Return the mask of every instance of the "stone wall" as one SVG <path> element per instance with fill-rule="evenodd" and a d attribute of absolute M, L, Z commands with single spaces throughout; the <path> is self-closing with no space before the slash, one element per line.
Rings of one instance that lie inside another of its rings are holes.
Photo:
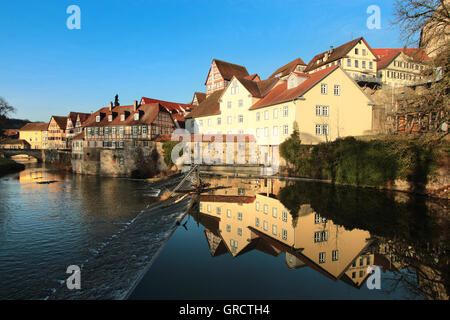
<path fill-rule="evenodd" d="M 42 152 L 42 161 L 45 163 L 50 164 L 59 168 L 62 170 L 66 170 L 70 171 L 72 169 L 71 158 L 72 156 L 71 151 L 60 150 L 50 149 L 43 149 Z"/>
<path fill-rule="evenodd" d="M 72 168 L 75 173 L 113 177 L 150 178 L 168 169 L 163 160 L 163 152 L 161 143 L 154 142 L 150 142 L 147 147 L 142 146 L 138 147 L 127 145 L 122 149 L 85 148 L 80 159 L 72 159 Z"/>

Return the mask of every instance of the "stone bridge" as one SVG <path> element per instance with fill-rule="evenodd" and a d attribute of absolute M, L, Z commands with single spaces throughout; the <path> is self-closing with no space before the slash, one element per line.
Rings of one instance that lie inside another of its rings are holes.
<path fill-rule="evenodd" d="M 0 154 L 4 154 L 4 157 L 9 158 L 16 155 L 27 155 L 35 158 L 39 161 L 37 162 L 42 162 L 43 160 L 43 150 L 39 149 L 1 149 L 0 147 Z"/>

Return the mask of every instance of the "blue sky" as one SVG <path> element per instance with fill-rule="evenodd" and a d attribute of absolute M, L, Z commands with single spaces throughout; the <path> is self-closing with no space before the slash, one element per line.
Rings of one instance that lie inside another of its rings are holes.
<path fill-rule="evenodd" d="M 304 1 L 282 0 L 215 0 L 203 1 L 189 0 L 155 1 L 151 0 L 107 1 L 99 0 L 71 1 L 59 0 L 39 1 L 1 0 L 0 7 L 0 94 L 19 111 L 11 116 L 36 121 L 48 121 L 51 115 L 66 115 L 71 111 L 90 112 L 108 104 L 118 92 L 121 104 L 129 104 L 143 96 L 178 102 L 190 102 L 194 91 L 205 91 L 204 84 L 211 61 L 215 58 L 244 65 L 250 73 L 257 73 L 264 79 L 280 66 L 300 56 L 307 64 L 314 55 L 327 49 L 332 45 L 336 46 L 363 35 L 372 47 L 403 47 L 398 29 L 390 25 L 394 0 L 344 1 L 326 0 Z M 70 30 L 66 27 L 67 7 L 74 4 L 81 8 L 81 30 Z M 381 29 L 369 30 L 366 25 L 367 9 L 371 4 L 381 7 Z"/>

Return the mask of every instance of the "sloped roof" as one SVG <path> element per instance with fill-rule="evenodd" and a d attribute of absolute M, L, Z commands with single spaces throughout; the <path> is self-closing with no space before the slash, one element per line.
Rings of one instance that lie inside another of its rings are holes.
<path fill-rule="evenodd" d="M 229 81 L 231 80 L 233 76 L 244 78 L 244 77 L 249 76 L 247 69 L 243 66 L 223 61 L 217 59 L 213 59 L 220 73 L 224 79 L 225 80 Z M 208 78 L 208 76 L 204 84 L 206 85 Z M 209 72 L 208 75 L 209 77 Z"/>
<path fill-rule="evenodd" d="M 298 58 L 281 67 L 276 70 L 269 78 L 273 78 L 274 77 L 278 74 L 281 73 L 280 77 L 283 77 L 289 74 L 294 71 L 295 71 L 296 66 L 299 65 L 306 66 L 306 63 L 300 58 Z"/>
<path fill-rule="evenodd" d="M 67 122 L 67 117 L 59 116 L 52 116 L 52 117 L 60 128 L 63 130 L 67 129 L 66 128 Z"/>
<path fill-rule="evenodd" d="M 203 102 L 188 114 L 184 117 L 187 118 L 192 118 L 201 117 L 220 114 L 220 105 L 219 100 L 221 96 L 225 89 L 223 89 L 214 92 L 207 97 Z"/>
<path fill-rule="evenodd" d="M 78 116 L 80 117 L 80 120 L 82 124 L 85 122 L 90 115 L 90 113 L 71 112 L 70 112 L 68 116 L 68 118 L 70 118 L 73 124 L 75 124 Z"/>
<path fill-rule="evenodd" d="M 278 81 L 279 80 L 275 78 L 271 78 L 261 81 L 254 81 L 243 78 L 238 78 L 239 82 L 248 90 L 253 97 L 260 98 L 264 97 L 267 93 Z"/>
<path fill-rule="evenodd" d="M 179 122 L 184 122 L 184 118 L 185 112 L 188 112 L 197 107 L 195 105 L 174 102 L 170 102 L 162 100 L 144 97 L 142 97 L 141 100 L 141 104 L 143 105 L 148 104 L 152 104 L 156 103 L 159 104 L 172 114 L 172 117 Z"/>
<path fill-rule="evenodd" d="M 85 134 L 84 129 L 83 131 L 71 139 L 74 140 L 83 140 L 85 138 Z"/>
<path fill-rule="evenodd" d="M 199 92 L 195 92 L 194 95 L 194 97 L 192 101 L 197 97 L 197 101 L 199 104 L 203 102 L 206 98 L 206 93 Z"/>
<path fill-rule="evenodd" d="M 326 77 L 339 68 L 339 66 L 333 66 L 308 75 L 305 75 L 309 78 L 295 88 L 289 89 L 287 87 L 287 81 L 273 88 L 264 98 L 260 100 L 251 107 L 250 110 L 253 110 L 294 99 L 300 97 L 316 85 Z"/>
<path fill-rule="evenodd" d="M 383 69 L 390 65 L 394 59 L 398 57 L 402 52 L 417 62 L 422 62 L 422 63 L 432 60 L 426 53 L 423 49 L 417 48 L 378 48 L 373 50 L 379 60 L 377 63 L 377 69 Z"/>
<path fill-rule="evenodd" d="M 361 37 L 346 43 L 338 47 L 333 49 L 332 53 L 331 53 L 326 61 L 323 61 L 325 56 L 328 52 L 328 50 L 321 53 L 315 56 L 308 64 L 304 72 L 309 72 L 329 63 L 339 60 L 346 57 L 350 50 L 356 46 L 360 41 L 364 42 L 371 52 L 376 56 L 376 55 L 368 44 L 363 37 Z M 318 64 L 317 61 L 321 61 Z"/>
<path fill-rule="evenodd" d="M 47 131 L 48 127 L 48 123 L 28 123 L 19 130 L 21 131 Z"/>

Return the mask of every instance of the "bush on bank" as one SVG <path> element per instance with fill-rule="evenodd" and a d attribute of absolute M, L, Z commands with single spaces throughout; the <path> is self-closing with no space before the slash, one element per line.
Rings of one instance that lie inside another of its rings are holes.
<path fill-rule="evenodd" d="M 280 153 L 286 161 L 294 167 L 294 173 L 299 176 L 317 179 L 330 180 L 334 183 L 358 186 L 385 186 L 399 178 L 408 181 L 418 188 L 423 188 L 438 167 L 437 162 L 439 155 L 443 150 L 442 146 L 428 141 L 417 139 L 391 139 L 364 141 L 351 137 L 312 146 L 300 145 L 299 134 L 294 131 L 291 137 L 280 146 Z"/>

